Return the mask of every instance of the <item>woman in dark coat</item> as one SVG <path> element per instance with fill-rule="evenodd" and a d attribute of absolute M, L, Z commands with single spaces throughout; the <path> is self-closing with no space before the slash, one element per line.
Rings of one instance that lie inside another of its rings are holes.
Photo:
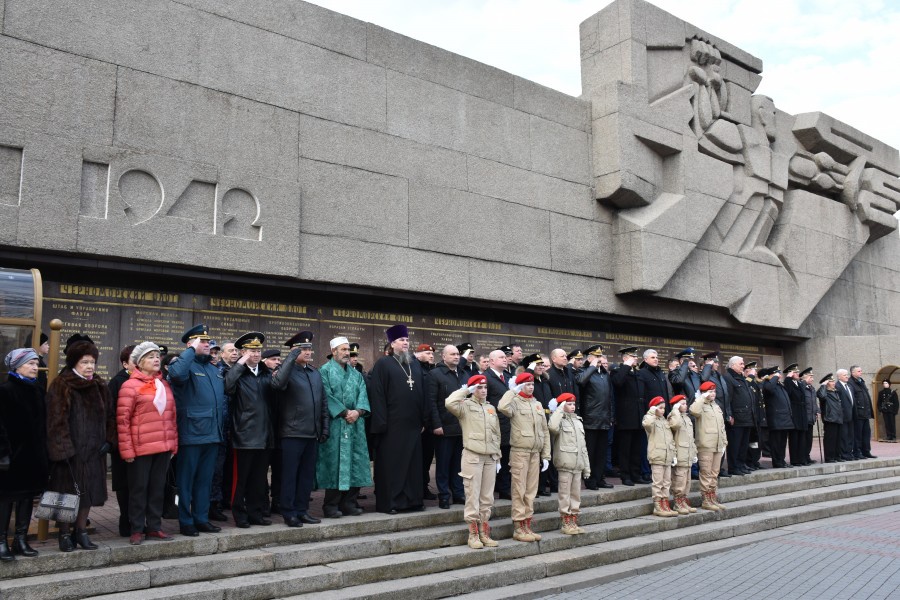
<path fill-rule="evenodd" d="M 87 537 L 86 526 L 91 506 L 102 506 L 107 498 L 106 473 L 106 457 L 117 437 L 115 421 L 115 404 L 112 400 L 106 383 L 94 373 L 99 351 L 92 343 L 80 341 L 71 345 L 66 353 L 66 366 L 50 386 L 47 396 L 47 422 L 48 456 L 51 461 L 49 490 L 74 494 L 73 477 L 81 493 L 74 534 L 70 535 L 68 524 L 60 524 L 59 545 L 61 552 L 73 551 L 77 545 L 90 550 L 99 548 Z"/>
<path fill-rule="evenodd" d="M 14 560 L 14 554 L 32 557 L 38 554 L 27 542 L 27 534 L 32 514 L 33 498 L 44 491 L 47 482 L 48 464 L 46 446 L 46 414 L 44 390 L 39 383 L 39 356 L 30 348 L 22 348 L 11 351 L 5 358 L 4 363 L 9 373 L 7 381 L 0 386 L 0 457 L 9 457 L 8 470 L 0 470 L 0 561 Z M 7 539 L 9 521 L 13 511 L 15 504 L 15 522 L 14 539 L 11 551 Z"/>

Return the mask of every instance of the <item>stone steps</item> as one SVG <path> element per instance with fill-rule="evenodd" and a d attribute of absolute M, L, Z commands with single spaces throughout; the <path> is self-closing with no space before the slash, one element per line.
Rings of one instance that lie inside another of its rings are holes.
<path fill-rule="evenodd" d="M 273 598 L 308 593 L 340 594 L 343 588 L 414 585 L 418 578 L 436 578 L 436 582 L 456 581 L 452 571 L 465 568 L 464 574 L 478 573 L 480 569 L 516 569 L 519 562 L 555 556 L 570 556 L 579 569 L 597 566 L 580 554 L 595 555 L 599 543 L 609 559 L 626 560 L 629 543 L 648 552 L 647 538 L 671 530 L 683 532 L 685 543 L 738 535 L 777 526 L 773 511 L 787 511 L 809 504 L 821 504 L 900 489 L 900 459 L 759 472 L 749 477 L 725 479 L 719 495 L 730 507 L 724 516 L 704 511 L 673 519 L 650 518 L 649 488 L 645 486 L 585 494 L 585 507 L 580 520 L 589 533 L 576 537 L 560 535 L 556 498 L 539 500 L 534 529 L 546 533 L 540 544 L 513 543 L 508 501 L 498 508 L 499 517 L 491 521 L 500 548 L 473 552 L 464 545 L 466 536 L 460 509 L 426 512 L 408 516 L 368 515 L 366 519 L 344 519 L 297 530 L 278 527 L 137 546 L 111 545 L 95 552 L 53 553 L 15 563 L 44 563 L 61 571 L 67 559 L 85 557 L 94 564 L 66 568 L 65 572 L 0 581 L 0 598 L 38 598 L 45 600 L 102 596 L 106 598 Z M 140 557 L 134 552 L 155 549 L 150 555 Z M 423 597 L 440 597 L 424 591 L 415 592 Z M 619 545 L 622 552 L 609 553 Z"/>
<path fill-rule="evenodd" d="M 456 597 L 474 600 L 489 600 L 534 598 L 560 589 L 571 576 L 585 570 L 651 557 L 670 550 L 678 550 L 678 563 L 709 551 L 711 545 L 752 533 L 764 532 L 798 523 L 888 506 L 900 503 L 895 487 L 887 490 L 854 497 L 853 502 L 847 502 L 845 498 L 753 514 L 733 519 L 725 519 L 694 526 L 668 528 L 640 536 L 552 551 L 527 556 L 514 561 L 500 561 L 461 571 L 443 572 L 357 586 L 279 597 L 283 600 L 344 600 L 365 598 L 371 600 L 425 600 L 435 598 Z M 538 585 L 546 579 L 554 579 L 550 585 Z M 225 594 L 224 598 L 239 597 Z"/>

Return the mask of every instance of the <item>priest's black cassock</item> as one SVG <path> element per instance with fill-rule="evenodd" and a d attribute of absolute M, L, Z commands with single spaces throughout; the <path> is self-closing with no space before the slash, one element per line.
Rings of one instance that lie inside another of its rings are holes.
<path fill-rule="evenodd" d="M 393 356 L 385 356 L 375 363 L 368 377 L 367 388 L 371 408 L 370 423 L 370 434 L 375 437 L 374 479 L 377 511 L 388 513 L 392 511 L 414 510 L 424 506 L 423 495 L 421 433 L 429 418 L 425 408 L 425 394 L 424 375 L 415 359 L 403 365 Z M 411 390 L 409 382 L 410 376 L 413 381 Z"/>

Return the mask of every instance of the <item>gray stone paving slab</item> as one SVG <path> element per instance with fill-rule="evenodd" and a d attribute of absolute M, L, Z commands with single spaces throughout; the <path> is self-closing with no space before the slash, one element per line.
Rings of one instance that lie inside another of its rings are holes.
<path fill-rule="evenodd" d="M 557 600 L 584 600 L 607 597 L 631 600 L 654 600 L 660 597 L 693 597 L 700 593 L 709 597 L 750 598 L 777 597 L 782 600 L 813 598 L 824 600 L 891 598 L 900 593 L 900 507 L 893 506 L 857 514 L 825 519 L 783 529 L 783 534 L 746 546 L 657 570 L 568 592 L 541 596 Z M 723 578 L 708 576 L 722 571 L 738 573 L 735 577 Z"/>

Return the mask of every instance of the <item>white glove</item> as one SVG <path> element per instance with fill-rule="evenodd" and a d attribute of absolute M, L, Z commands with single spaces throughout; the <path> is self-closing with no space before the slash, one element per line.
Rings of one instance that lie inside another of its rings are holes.
<path fill-rule="evenodd" d="M 195 338 L 190 342 L 190 347 L 196 350 L 199 346 L 201 342 L 201 338 Z"/>
<path fill-rule="evenodd" d="M 476 391 L 477 385 L 472 385 L 474 386 L 469 386 L 468 385 L 467 390 L 470 395 L 475 393 L 474 392 Z"/>
<path fill-rule="evenodd" d="M 675 467 L 677 466 L 677 456 L 675 457 L 673 457 L 673 461 L 672 466 Z"/>
<path fill-rule="evenodd" d="M 546 459 L 542 459 L 542 465 L 541 472 L 546 472 L 549 467 L 549 461 Z"/>
<path fill-rule="evenodd" d="M 496 464 L 496 473 L 500 474 L 499 473 L 501 469 L 501 464 L 502 463 L 498 462 Z"/>
<path fill-rule="evenodd" d="M 698 462 L 698 457 L 696 456 L 695 455 L 692 459 L 692 464 L 697 464 Z"/>
<path fill-rule="evenodd" d="M 524 388 L 524 384 L 522 384 L 516 385 L 514 380 L 511 380 L 508 388 L 518 394 Z"/>
<path fill-rule="evenodd" d="M 556 410 L 558 406 L 558 401 L 554 398 L 548 402 L 548 409 L 552 412 Z"/>

